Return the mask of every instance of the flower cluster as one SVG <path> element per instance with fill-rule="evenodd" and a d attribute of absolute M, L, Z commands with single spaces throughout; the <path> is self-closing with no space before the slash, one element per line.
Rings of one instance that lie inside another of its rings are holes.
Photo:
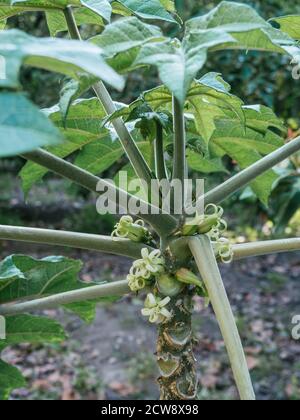
<path fill-rule="evenodd" d="M 222 217 L 224 212 L 221 206 L 217 206 L 214 204 L 208 204 L 205 208 L 204 214 L 200 215 L 198 214 L 192 219 L 186 222 L 182 230 L 182 234 L 185 236 L 190 236 L 196 234 L 196 233 L 201 234 L 205 234 L 214 231 L 220 230 L 224 231 L 227 229 L 227 225 L 226 221 Z"/>
<path fill-rule="evenodd" d="M 164 258 L 163 258 L 160 250 L 154 250 L 150 252 L 148 248 L 143 248 L 141 252 L 142 258 L 134 262 L 127 277 L 128 282 L 129 286 L 132 291 L 138 291 L 142 289 L 146 286 L 147 281 L 151 280 L 151 278 L 156 276 L 164 271 Z"/>
<path fill-rule="evenodd" d="M 143 316 L 148 316 L 151 323 L 157 323 L 157 324 L 165 322 L 172 318 L 172 314 L 166 307 L 170 301 L 170 297 L 166 297 L 163 299 L 157 297 L 150 293 L 147 297 L 145 301 L 145 307 L 141 310 Z"/>
<path fill-rule="evenodd" d="M 142 220 L 138 220 L 134 222 L 133 218 L 130 216 L 123 216 L 120 220 L 115 226 L 115 230 L 111 233 L 113 238 L 127 238 L 135 242 L 140 242 L 149 243 L 152 238 L 150 232 L 145 228 L 145 224 Z"/>
<path fill-rule="evenodd" d="M 193 219 L 187 222 L 183 228 L 182 235 L 206 234 L 210 239 L 212 244 L 215 251 L 216 256 L 220 258 L 222 262 L 227 263 L 231 263 L 233 256 L 233 252 L 232 247 L 229 240 L 222 236 L 227 229 L 227 223 L 222 217 L 224 212 L 223 208 L 214 204 L 209 204 L 205 207 L 205 211 L 203 215 L 198 215 Z"/>

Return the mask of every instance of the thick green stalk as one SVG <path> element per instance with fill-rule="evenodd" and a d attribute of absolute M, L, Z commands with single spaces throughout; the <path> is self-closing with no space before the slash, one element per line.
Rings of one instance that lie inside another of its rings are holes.
<path fill-rule="evenodd" d="M 10 226 L 0 225 L 0 240 L 6 240 L 42 244 L 68 247 L 95 251 L 129 257 L 135 259 L 139 259 L 141 255 L 141 250 L 145 248 L 153 249 L 146 245 L 130 241 L 126 239 L 116 239 L 114 240 L 110 237 L 97 235 L 62 231 L 43 229 Z"/>
<path fill-rule="evenodd" d="M 156 138 L 154 143 L 155 163 L 156 176 L 159 181 L 168 179 L 167 169 L 166 167 L 164 155 L 163 134 L 163 129 L 162 125 L 158 122 L 156 124 Z"/>
<path fill-rule="evenodd" d="M 242 400 L 255 400 L 255 396 L 246 360 L 241 341 L 234 317 L 220 273 L 211 243 L 207 235 L 191 238 L 189 242 L 190 248 L 193 255 L 200 273 L 208 291 L 215 314 L 221 330 L 228 353 L 236 383 Z"/>
<path fill-rule="evenodd" d="M 196 399 L 198 384 L 195 365 L 195 359 L 193 353 L 192 312 L 192 296 L 185 291 L 172 299 L 168 307 L 173 312 L 173 316 L 170 321 L 160 325 L 157 346 L 157 358 L 160 374 L 158 381 L 160 388 L 161 396 L 161 400 L 192 400 Z"/>
<path fill-rule="evenodd" d="M 180 180 L 182 187 L 182 192 L 181 197 L 174 197 L 176 201 L 176 208 L 182 208 L 180 214 L 183 214 L 185 207 L 185 181 L 187 177 L 186 147 L 186 138 L 185 127 L 184 112 L 183 107 L 179 101 L 173 95 L 173 109 L 174 131 L 174 153 L 173 176 L 173 180 Z M 177 203 L 177 199 L 182 201 Z"/>
<path fill-rule="evenodd" d="M 250 257 L 260 256 L 277 253 L 291 252 L 296 251 L 300 251 L 300 238 L 289 238 L 287 239 L 274 240 L 266 241 L 262 241 L 240 244 L 233 245 L 233 260 L 238 260 Z M 182 265 L 187 264 L 191 257 L 191 252 L 189 248 L 189 244 L 190 237 L 182 237 L 175 240 L 173 240 L 170 244 L 171 251 L 178 261 L 180 261 Z"/>
<path fill-rule="evenodd" d="M 300 238 L 288 238 L 290 239 L 285 239 L 265 241 L 254 242 L 235 245 L 233 246 L 234 256 L 234 260 L 238 260 L 250 257 L 254 257 L 277 253 L 291 252 L 296 251 L 300 251 Z"/>
<path fill-rule="evenodd" d="M 42 149 L 37 149 L 39 150 L 24 154 L 23 157 L 45 167 L 53 172 L 70 180 L 77 184 L 82 186 L 93 192 L 97 192 L 97 187 L 101 186 L 110 189 L 114 188 L 117 196 L 121 199 L 122 202 L 130 200 L 133 203 L 143 203 L 142 201 L 124 191 L 112 186 L 111 184 L 92 174 Z M 175 218 L 163 213 L 157 208 L 155 208 L 149 204 L 144 203 L 146 208 L 148 205 L 148 214 L 140 214 L 139 216 L 151 225 L 162 236 L 167 235 L 175 229 L 177 225 Z"/>
<path fill-rule="evenodd" d="M 300 136 L 266 156 L 220 185 L 210 191 L 198 199 L 201 200 L 205 199 L 205 203 L 220 203 L 237 191 L 250 183 L 259 176 L 295 153 L 300 150 Z"/>
<path fill-rule="evenodd" d="M 0 315 L 11 315 L 22 314 L 28 312 L 37 311 L 55 308 L 64 305 L 88 300 L 92 300 L 103 297 L 116 296 L 121 296 L 130 292 L 127 281 L 119 281 L 97 286 L 66 292 L 26 302 L 4 305 L 0 305 Z"/>
<path fill-rule="evenodd" d="M 154 175 L 147 164 L 143 156 L 121 118 L 111 121 L 118 135 L 122 145 L 137 175 L 140 179 L 145 180 L 150 189 L 151 184 L 151 180 L 155 179 Z M 115 105 L 109 93 L 104 84 L 100 81 L 93 86 L 94 91 L 102 104 L 107 114 L 110 115 L 116 111 Z M 74 17 L 73 11 L 71 6 L 68 6 L 64 11 L 64 13 L 70 35 L 72 39 L 82 40 Z"/>

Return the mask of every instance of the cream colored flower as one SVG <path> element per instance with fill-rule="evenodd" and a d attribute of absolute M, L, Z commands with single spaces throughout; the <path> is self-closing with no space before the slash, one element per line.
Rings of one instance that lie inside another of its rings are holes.
<path fill-rule="evenodd" d="M 220 258 L 223 263 L 231 263 L 233 259 L 233 250 L 232 246 L 230 242 L 227 238 L 221 237 L 216 241 L 212 241 L 212 243 L 215 253 L 216 256 Z"/>
<path fill-rule="evenodd" d="M 143 242 L 148 243 L 151 239 L 151 235 L 149 231 L 145 228 L 145 224 L 142 220 L 138 220 L 134 222 L 133 218 L 130 216 L 123 216 L 120 220 L 115 226 L 115 228 L 112 234 L 112 238 L 127 238 L 135 242 Z"/>
<path fill-rule="evenodd" d="M 146 284 L 146 280 L 144 278 L 133 276 L 135 275 L 129 274 L 128 274 L 127 278 L 128 284 L 130 288 L 133 292 L 137 292 L 145 288 Z"/>
<path fill-rule="evenodd" d="M 116 237 L 125 238 L 127 237 L 129 233 L 128 229 L 133 222 L 133 218 L 130 216 L 123 216 L 120 220 L 115 226 L 115 230 L 112 233 L 112 237 Z"/>
<path fill-rule="evenodd" d="M 170 297 L 167 297 L 163 299 L 156 297 L 151 293 L 146 296 L 147 297 L 145 301 L 145 306 L 142 310 L 142 315 L 145 316 L 149 317 L 149 321 L 152 323 L 158 323 L 156 324 L 162 323 L 170 319 L 171 319 L 172 315 L 171 313 L 166 307 L 170 301 Z"/>
<path fill-rule="evenodd" d="M 160 272 L 163 271 L 164 261 L 160 250 L 154 250 L 150 252 L 147 248 L 143 248 L 141 252 L 142 258 L 143 263 L 146 270 L 147 270 L 151 273 L 155 274 Z"/>
<path fill-rule="evenodd" d="M 147 280 L 149 280 L 153 277 L 164 271 L 164 259 L 161 254 L 160 250 L 154 250 L 150 252 L 147 248 L 143 248 L 141 252 L 142 258 L 134 262 L 127 277 L 128 283 L 132 291 L 137 291 L 142 289 L 145 287 Z"/>
<path fill-rule="evenodd" d="M 182 234 L 185 236 L 190 236 L 196 234 L 204 234 L 211 233 L 215 238 L 218 233 L 218 237 L 220 237 L 222 232 L 224 232 L 227 228 L 227 224 L 222 218 L 224 212 L 223 208 L 214 204 L 208 204 L 205 208 L 204 214 L 198 214 L 192 219 L 187 220 L 182 230 Z"/>

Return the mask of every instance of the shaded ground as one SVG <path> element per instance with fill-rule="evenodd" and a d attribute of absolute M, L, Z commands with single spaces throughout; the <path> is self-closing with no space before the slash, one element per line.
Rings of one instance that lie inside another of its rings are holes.
<path fill-rule="evenodd" d="M 140 316 L 141 300 L 137 298 L 124 298 L 120 302 L 107 306 L 100 306 L 94 324 L 86 326 L 78 319 L 60 312 L 48 311 L 49 315 L 58 316 L 65 326 L 71 339 L 62 345 L 39 347 L 25 346 L 6 350 L 5 359 L 18 365 L 28 379 L 29 389 L 14 392 L 13 399 L 156 399 L 159 395 L 154 381 L 157 375 L 154 358 L 156 334 L 154 328 Z M 246 350 L 249 365 L 259 399 L 300 399 L 300 343 L 291 338 L 292 318 L 295 314 L 300 314 L 300 259 L 298 254 L 294 254 L 252 259 L 222 268 L 223 274 Z M 222 339 L 210 308 L 203 308 L 202 300 L 197 300 L 194 327 L 198 342 L 196 352 L 201 388 L 199 397 L 205 399 L 237 399 Z M 80 258 L 86 262 L 83 275 L 87 279 L 120 278 L 128 272 L 130 261 L 97 254 L 56 249 L 50 252 Z M 13 252 L 30 254 L 41 258 L 49 253 L 47 247 L 32 247 L 30 252 L 27 245 L 13 246 L 4 242 L 1 252 L 3 256 Z"/>

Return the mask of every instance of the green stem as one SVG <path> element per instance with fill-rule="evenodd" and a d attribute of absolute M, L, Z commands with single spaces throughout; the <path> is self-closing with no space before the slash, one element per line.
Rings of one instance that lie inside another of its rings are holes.
<path fill-rule="evenodd" d="M 139 178 L 145 180 L 149 188 L 151 186 L 151 182 L 155 177 L 146 162 L 143 156 L 121 118 L 113 120 L 112 123 L 120 139 L 122 145 L 136 173 Z M 100 81 L 93 86 L 94 91 L 102 104 L 107 114 L 110 115 L 116 111 L 115 105 L 109 93 L 104 84 Z M 82 40 L 73 13 L 72 6 L 68 6 L 64 11 L 64 13 L 70 35 L 72 39 Z"/>
<path fill-rule="evenodd" d="M 255 242 L 235 245 L 233 246 L 234 256 L 234 260 L 239 260 L 244 258 L 260 256 L 277 253 L 291 252 L 296 251 L 300 251 L 300 238 L 288 238 L 290 239 L 285 239 L 265 241 Z"/>
<path fill-rule="evenodd" d="M 143 203 L 147 207 L 148 205 L 148 214 L 140 214 L 139 216 L 151 225 L 155 229 L 157 233 L 164 235 L 168 234 L 178 227 L 175 219 L 169 215 L 162 213 L 160 209 L 154 207 L 131 195 L 124 191 L 112 186 L 113 185 L 92 174 L 42 149 L 35 150 L 37 151 L 24 154 L 23 157 L 45 167 L 53 172 L 70 180 L 77 184 L 82 186 L 93 192 L 97 192 L 99 186 L 110 189 L 114 188 L 117 196 L 124 202 L 128 202 L 129 199 L 134 204 Z"/>
<path fill-rule="evenodd" d="M 186 149 L 186 138 L 185 127 L 184 112 L 183 107 L 177 99 L 173 95 L 173 108 L 174 130 L 174 153 L 173 176 L 173 180 L 180 180 L 182 187 L 182 192 L 181 203 L 177 203 L 176 207 L 181 208 L 180 214 L 183 214 L 185 206 L 185 181 L 187 177 Z"/>
<path fill-rule="evenodd" d="M 207 203 L 220 203 L 237 191 L 250 183 L 259 176 L 295 153 L 300 150 L 300 136 L 276 150 L 242 171 L 225 182 L 210 191 L 198 199 L 203 200 Z"/>
<path fill-rule="evenodd" d="M 160 386 L 161 400 L 192 400 L 196 399 L 198 384 L 195 363 L 195 358 L 193 354 L 192 312 L 192 295 L 185 291 L 172 299 L 168 308 L 172 310 L 173 316 L 169 322 L 164 323 L 159 326 L 159 330 L 157 346 L 157 358 L 160 374 L 158 381 Z"/>
<path fill-rule="evenodd" d="M 163 128 L 162 126 L 158 121 L 156 124 L 156 137 L 154 145 L 155 147 L 155 162 L 156 176 L 159 181 L 163 180 L 167 180 L 168 178 L 167 170 L 164 157 L 163 133 Z"/>
<path fill-rule="evenodd" d="M 194 257 L 200 273 L 208 291 L 224 340 L 228 353 L 237 386 L 242 400 L 255 400 L 255 396 L 243 348 L 234 317 L 214 254 L 209 238 L 206 236 L 192 237 L 189 242 L 191 251 Z"/>
<path fill-rule="evenodd" d="M 92 300 L 103 297 L 116 296 L 121 296 L 130 292 L 127 281 L 119 281 L 111 283 L 86 288 L 62 293 L 43 298 L 21 303 L 5 305 L 0 305 L 0 314 L 1 316 L 21 314 L 28 312 L 37 311 L 55 308 L 64 305 L 88 300 Z"/>
<path fill-rule="evenodd" d="M 0 225 L 0 239 L 3 240 L 16 241 L 49 245 L 63 246 L 80 249 L 95 251 L 129 257 L 130 258 L 136 259 L 140 258 L 142 248 L 148 248 L 152 251 L 152 248 L 146 245 L 130 241 L 126 239 L 116 239 L 114 240 L 110 237 L 97 235 L 62 231 L 12 226 Z"/>

